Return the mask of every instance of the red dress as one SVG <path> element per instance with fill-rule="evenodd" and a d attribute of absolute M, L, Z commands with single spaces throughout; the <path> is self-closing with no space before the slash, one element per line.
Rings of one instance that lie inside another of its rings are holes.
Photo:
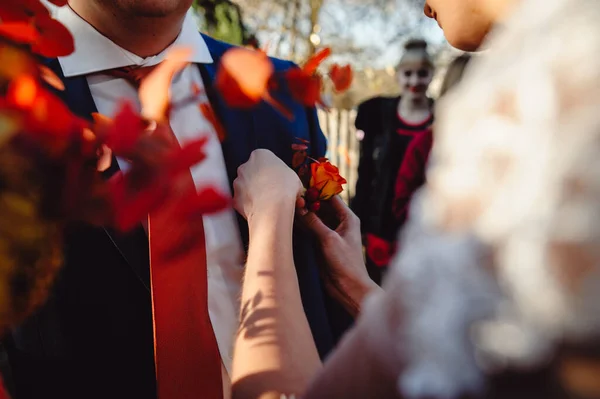
<path fill-rule="evenodd" d="M 394 199 L 392 209 L 397 222 L 401 226 L 405 223 L 408 217 L 408 213 L 411 199 L 413 195 L 426 181 L 426 166 L 433 143 L 433 133 L 431 127 L 417 136 L 410 142 L 396 178 Z"/>

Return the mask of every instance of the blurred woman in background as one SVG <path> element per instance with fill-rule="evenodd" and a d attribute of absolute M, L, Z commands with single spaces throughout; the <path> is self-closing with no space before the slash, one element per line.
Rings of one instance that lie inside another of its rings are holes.
<path fill-rule="evenodd" d="M 409 209 L 410 202 L 414 194 L 426 181 L 426 168 L 434 138 L 433 129 L 426 129 L 423 133 L 418 135 L 410 142 L 396 178 L 393 205 L 393 210 L 399 230 L 407 220 Z M 444 96 L 451 88 L 458 84 L 471 57 L 470 55 L 465 53 L 452 61 L 449 65 L 445 75 L 441 90 L 440 96 Z"/>
<path fill-rule="evenodd" d="M 401 96 L 393 98 L 377 97 L 364 102 L 359 106 L 355 124 L 357 129 L 364 133 L 360 147 L 360 157 L 355 195 L 351 202 L 351 208 L 361 220 L 364 244 L 366 249 L 367 267 L 373 280 L 379 283 L 394 251 L 394 244 L 398 226 L 392 211 L 395 181 L 407 148 L 412 140 L 429 130 L 433 121 L 432 100 L 426 95 L 434 73 L 434 65 L 427 51 L 427 43 L 422 40 L 411 40 L 406 43 L 404 53 L 397 67 L 397 76 L 402 92 Z"/>

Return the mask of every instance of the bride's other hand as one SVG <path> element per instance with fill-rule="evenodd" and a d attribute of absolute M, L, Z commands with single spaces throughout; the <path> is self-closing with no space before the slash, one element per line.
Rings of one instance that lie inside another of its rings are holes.
<path fill-rule="evenodd" d="M 322 219 L 314 213 L 308 213 L 301 218 L 304 225 L 315 234 L 320 244 L 327 265 L 325 269 L 325 280 L 328 291 L 352 314 L 356 316 L 360 311 L 361 304 L 365 296 L 373 290 L 380 289 L 369 277 L 364 261 L 359 219 L 349 208 L 339 196 L 335 196 L 320 212 Z M 332 220 L 338 225 L 334 229 L 327 226 L 323 220 Z"/>
<path fill-rule="evenodd" d="M 253 151 L 248 161 L 238 168 L 237 177 L 234 182 L 234 197 L 233 204 L 235 209 L 250 222 L 257 215 L 269 214 L 272 210 L 284 208 L 289 205 L 293 208 L 294 204 L 298 205 L 303 189 L 302 184 L 296 173 L 271 151 L 263 149 Z"/>

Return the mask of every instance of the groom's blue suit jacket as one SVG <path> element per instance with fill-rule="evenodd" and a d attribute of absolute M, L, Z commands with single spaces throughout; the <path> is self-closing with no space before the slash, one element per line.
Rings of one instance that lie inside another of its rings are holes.
<path fill-rule="evenodd" d="M 49 302 L 29 320 L 13 333 L 7 344 L 17 399 L 38 398 L 155 398 L 151 303 L 149 287 L 149 267 L 147 238 L 141 226 L 133 232 L 124 235 L 108 229 L 80 225 L 69 227 L 65 240 L 66 250 L 65 264 Z M 252 151 L 258 148 L 269 149 L 289 164 L 292 158 L 291 146 L 295 138 L 308 139 L 311 154 L 316 157 L 324 156 L 326 141 L 320 129 L 315 110 L 306 108 L 292 100 L 284 85 L 275 97 L 294 113 L 293 120 L 287 119 L 264 102 L 254 109 L 233 109 L 227 106 L 212 88 L 221 57 L 231 46 L 204 36 L 214 64 L 198 65 L 212 104 L 228 135 L 222 145 L 230 182 L 235 179 L 238 166 L 247 161 Z M 304 309 L 320 355 L 324 358 L 351 322 L 350 317 L 324 292 L 316 260 L 315 241 L 307 234 L 299 230 L 294 232 L 294 256 Z M 67 90 L 59 93 L 75 113 L 87 118 L 96 108 L 85 77 L 64 78 L 57 60 L 48 60 L 48 66 L 63 78 Z M 277 72 L 295 67 L 291 62 L 273 60 Z M 248 238 L 247 224 L 239 217 L 240 230 L 246 246 Z"/>

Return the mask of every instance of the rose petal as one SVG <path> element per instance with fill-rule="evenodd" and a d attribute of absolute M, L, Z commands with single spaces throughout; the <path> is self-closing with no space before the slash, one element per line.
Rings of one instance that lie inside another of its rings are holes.
<path fill-rule="evenodd" d="M 214 128 L 220 141 L 223 142 L 226 137 L 226 133 L 225 129 L 221 123 L 218 119 L 212 107 L 207 103 L 200 103 L 199 107 L 200 107 L 201 112 L 205 118 L 209 121 Z"/>
<path fill-rule="evenodd" d="M 351 66 L 349 65 L 342 67 L 336 64 L 331 67 L 329 74 L 334 86 L 335 91 L 339 93 L 345 91 L 349 89 L 352 83 L 353 79 L 353 72 Z"/>
<path fill-rule="evenodd" d="M 289 89 L 294 99 L 302 104 L 306 106 L 313 106 L 321 100 L 322 78 L 317 75 L 310 75 L 299 69 L 295 68 L 286 72 L 285 78 Z"/>
<path fill-rule="evenodd" d="M 244 108 L 251 107 L 259 103 L 264 98 L 268 91 L 268 86 L 274 71 L 273 65 L 267 56 L 263 53 L 242 48 L 235 48 L 226 52 L 221 59 L 220 66 L 217 74 L 215 86 L 227 104 L 232 107 Z"/>
<path fill-rule="evenodd" d="M 60 91 L 64 91 L 65 87 L 63 81 L 49 68 L 43 65 L 39 65 L 40 78 L 52 87 Z"/>

